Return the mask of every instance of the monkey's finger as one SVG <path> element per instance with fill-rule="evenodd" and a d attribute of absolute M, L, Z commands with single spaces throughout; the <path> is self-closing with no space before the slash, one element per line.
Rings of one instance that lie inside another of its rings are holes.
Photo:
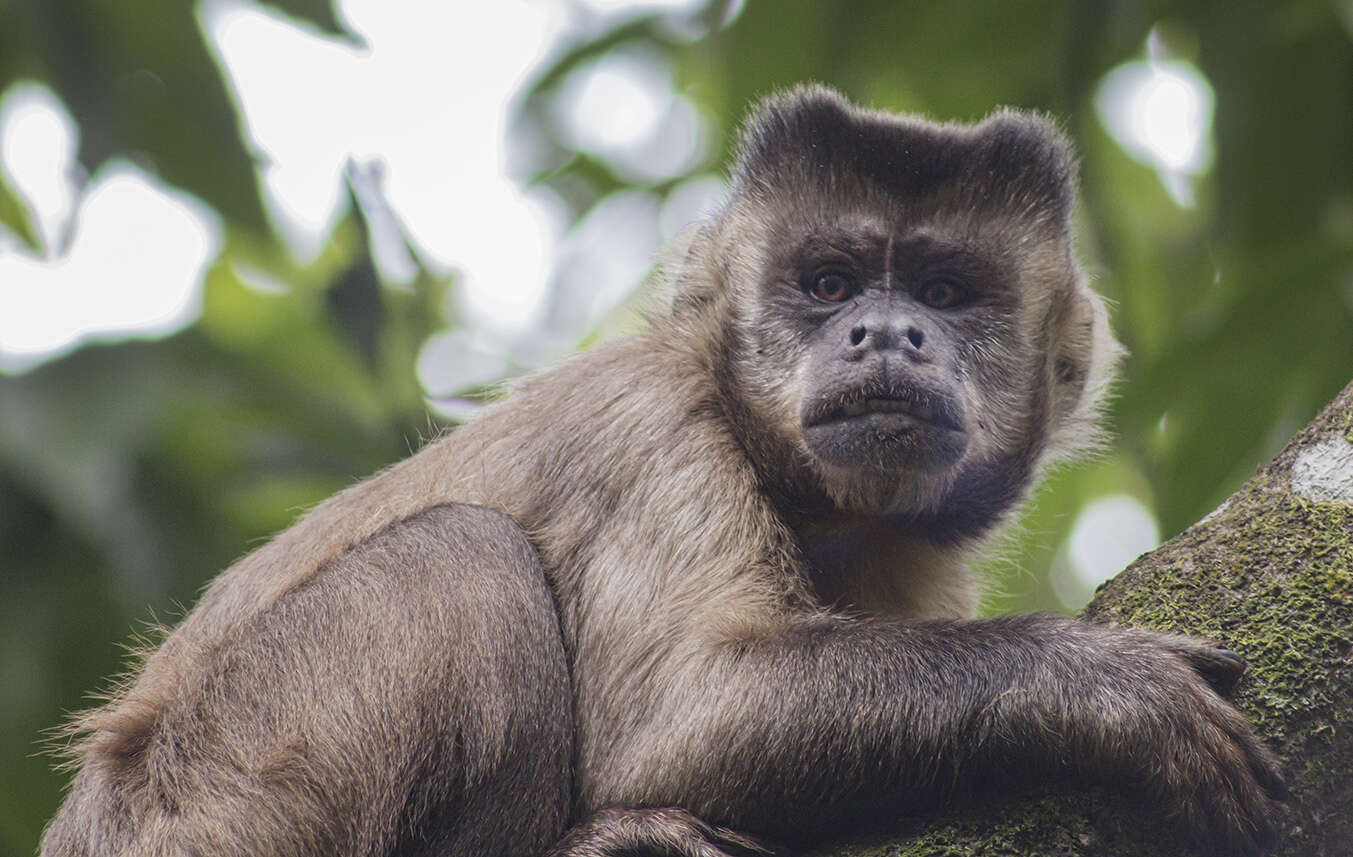
<path fill-rule="evenodd" d="M 1252 766 L 1256 773 L 1256 778 L 1272 800 L 1285 801 L 1290 797 L 1290 789 L 1276 765 L 1269 765 L 1265 764 Z"/>
<path fill-rule="evenodd" d="M 1289 797 L 1289 788 L 1281 772 L 1281 766 L 1277 757 L 1250 728 L 1248 724 L 1240 714 L 1233 710 L 1228 712 L 1226 724 L 1232 739 L 1241 749 L 1253 778 L 1269 799 L 1281 801 Z"/>
<path fill-rule="evenodd" d="M 1264 853 L 1272 851 L 1279 843 L 1279 833 L 1275 821 L 1267 814 L 1255 820 L 1251 835 L 1259 852 Z"/>
<path fill-rule="evenodd" d="M 1270 851 L 1278 844 L 1278 832 L 1276 824 L 1268 811 L 1250 816 L 1247 832 L 1249 838 L 1254 844 L 1257 851 Z"/>
<path fill-rule="evenodd" d="M 1254 844 L 1258 850 L 1270 850 L 1277 845 L 1277 826 L 1275 820 L 1275 807 L 1267 789 L 1258 780 L 1248 781 L 1240 777 L 1238 781 L 1233 780 L 1235 817 L 1243 820 L 1241 826 L 1246 839 Z"/>
<path fill-rule="evenodd" d="M 1227 808 L 1222 815 L 1231 818 L 1241 819 L 1246 836 L 1261 850 L 1269 850 L 1277 844 L 1278 833 L 1274 818 L 1275 812 L 1273 800 L 1286 795 L 1286 785 L 1281 775 L 1276 758 L 1251 730 L 1240 713 L 1228 709 L 1221 724 L 1231 741 L 1234 763 L 1225 781 L 1229 789 L 1231 799 L 1221 804 Z"/>
<path fill-rule="evenodd" d="M 1256 857 L 1276 847 L 1278 840 L 1277 828 L 1266 816 L 1244 822 L 1242 828 L 1216 838 L 1211 844 L 1204 847 L 1205 852 L 1215 854 L 1219 857 L 1236 857 L 1241 854 L 1247 857 Z"/>
<path fill-rule="evenodd" d="M 1230 697 L 1247 668 L 1247 664 L 1239 654 L 1229 649 L 1208 646 L 1184 649 L 1178 652 L 1208 684 L 1215 692 L 1224 697 Z"/>
<path fill-rule="evenodd" d="M 1247 789 L 1244 785 L 1234 792 L 1224 788 L 1221 794 L 1212 793 L 1187 808 L 1183 814 L 1185 824 L 1202 853 L 1230 857 L 1257 857 L 1263 852 L 1271 849 L 1277 844 L 1277 830 L 1268 812 L 1257 808 L 1267 805 L 1260 793 L 1252 785 Z"/>
<path fill-rule="evenodd" d="M 1264 783 L 1278 777 L 1272 756 L 1252 732 L 1243 717 L 1223 700 L 1195 685 L 1189 695 L 1195 695 L 1198 719 L 1181 724 L 1180 740 L 1169 742 L 1171 759 L 1166 782 L 1171 786 L 1161 796 L 1164 804 L 1181 822 L 1202 853 L 1213 855 L 1257 855 L 1273 846 L 1278 833 L 1274 821 L 1276 808 Z"/>
<path fill-rule="evenodd" d="M 1247 812 L 1246 834 L 1260 852 L 1272 850 L 1278 843 L 1278 831 L 1273 815 L 1271 803 L 1254 790 L 1245 789 L 1245 808 Z"/>
<path fill-rule="evenodd" d="M 1249 736 L 1245 748 L 1250 770 L 1256 781 L 1270 800 L 1285 801 L 1290 796 L 1290 792 L 1277 760 L 1270 751 L 1253 736 Z"/>

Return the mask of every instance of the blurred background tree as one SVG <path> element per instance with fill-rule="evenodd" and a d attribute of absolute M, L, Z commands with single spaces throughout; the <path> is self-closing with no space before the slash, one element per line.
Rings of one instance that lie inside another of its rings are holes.
<path fill-rule="evenodd" d="M 1103 577 L 1211 510 L 1353 375 L 1353 2 L 1162 2 L 1039 0 L 1015 3 L 768 0 L 546 0 L 492 3 L 337 1 L 0 0 L 0 689 L 0 854 L 30 854 L 64 781 L 39 752 L 43 735 L 121 666 L 123 645 L 141 620 L 173 621 L 212 575 L 316 501 L 405 454 L 440 428 L 471 415 L 492 383 L 636 326 L 653 252 L 686 222 L 717 203 L 733 134 L 748 101 L 791 82 L 816 79 L 875 106 L 968 120 L 1006 103 L 1055 113 L 1078 143 L 1082 161 L 1081 250 L 1131 352 L 1113 409 L 1113 450 L 1092 465 L 1057 474 L 992 570 L 991 610 L 1078 608 Z"/>

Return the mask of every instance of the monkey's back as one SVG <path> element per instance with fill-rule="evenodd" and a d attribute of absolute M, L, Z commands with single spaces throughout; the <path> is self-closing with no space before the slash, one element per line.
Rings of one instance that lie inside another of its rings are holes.
<path fill-rule="evenodd" d="M 284 531 L 222 572 L 206 589 L 199 604 L 146 660 L 140 675 L 108 705 L 88 717 L 84 728 L 119 733 L 118 712 L 155 710 L 159 695 L 168 693 L 206 652 L 225 643 L 252 617 L 313 577 L 323 566 L 388 527 L 430 507 L 447 503 L 483 505 L 504 511 L 519 524 L 541 551 L 547 570 L 569 605 L 585 597 L 579 577 L 594 558 L 582 556 L 601 528 L 638 530 L 655 525 L 652 502 L 656 493 L 669 496 L 670 516 L 693 514 L 686 500 L 691 492 L 707 494 L 708 476 L 697 463 L 709 460 L 708 446 L 733 444 L 718 415 L 704 404 L 713 400 L 713 380 L 699 365 L 699 355 L 663 346 L 660 338 L 647 334 L 606 343 L 514 384 L 510 393 L 473 420 L 449 432 L 411 456 L 317 505 Z M 720 503 L 746 504 L 756 484 L 749 468 L 720 483 L 718 496 L 700 496 L 703 514 L 717 518 Z M 691 457 L 690 485 L 645 483 L 645 471 L 634 462 Z M 637 493 L 645 496 L 643 521 L 626 520 L 624 504 Z M 522 432 L 516 426 L 553 426 L 550 432 Z M 738 453 L 721 460 L 741 460 Z"/>

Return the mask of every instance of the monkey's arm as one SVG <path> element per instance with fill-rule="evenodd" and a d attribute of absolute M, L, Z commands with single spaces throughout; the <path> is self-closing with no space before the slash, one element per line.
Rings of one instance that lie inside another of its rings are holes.
<path fill-rule="evenodd" d="M 592 782 L 610 783 L 615 790 L 594 796 L 599 805 L 681 805 L 710 821 L 789 841 L 811 838 L 1027 782 L 1066 777 L 1144 789 L 1201 840 L 1247 854 L 1271 838 L 1270 799 L 1285 790 L 1272 758 L 1217 691 L 1228 691 L 1242 669 L 1234 655 L 1187 639 L 1092 625 L 1054 616 L 1025 616 L 984 621 L 921 623 L 891 621 L 813 622 L 755 642 L 728 644 L 689 665 L 684 685 L 646 735 Z"/>

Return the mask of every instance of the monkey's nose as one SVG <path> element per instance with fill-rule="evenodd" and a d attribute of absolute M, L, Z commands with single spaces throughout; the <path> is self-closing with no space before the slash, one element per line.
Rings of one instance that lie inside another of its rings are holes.
<path fill-rule="evenodd" d="M 926 338 L 924 332 L 918 327 L 909 323 L 889 323 L 885 321 L 866 319 L 853 326 L 849 333 L 849 341 L 851 349 L 857 351 L 896 349 L 920 354 Z"/>

